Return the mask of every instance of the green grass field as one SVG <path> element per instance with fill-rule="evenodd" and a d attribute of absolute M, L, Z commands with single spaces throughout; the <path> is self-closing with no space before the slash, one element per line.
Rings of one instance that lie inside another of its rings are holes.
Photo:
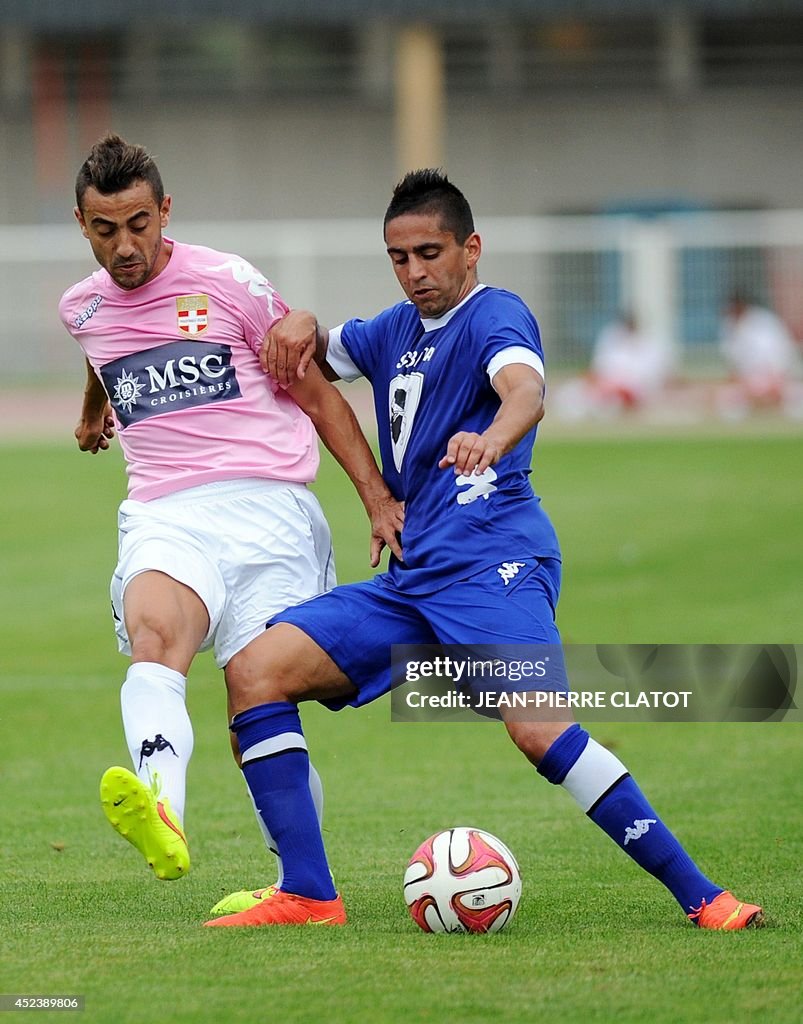
<path fill-rule="evenodd" d="M 303 714 L 311 749 L 326 786 L 325 837 L 352 923 L 345 929 L 210 931 L 199 927 L 212 903 L 231 889 L 273 881 L 240 778 L 229 757 L 222 678 L 207 654 L 194 665 L 188 695 L 197 737 L 190 773 L 187 827 L 195 861 L 188 879 L 160 884 L 106 824 L 97 801 L 97 783 L 103 768 L 126 761 L 117 697 L 127 663 L 115 652 L 106 585 L 116 557 L 115 511 L 125 486 L 118 456 L 85 457 L 65 444 L 0 447 L 3 512 L 0 608 L 0 776 L 2 780 L 2 869 L 0 993 L 86 995 L 85 1021 L 459 1022 L 568 1022 L 801 1021 L 803 734 L 798 724 L 599 725 L 594 735 L 616 750 L 704 869 L 743 898 L 764 902 L 771 925 L 760 932 L 702 933 L 686 923 L 671 897 L 584 819 L 568 796 L 537 777 L 494 724 L 391 724 L 388 701 L 336 716 L 310 706 Z M 803 642 L 800 438 L 558 442 L 547 437 L 539 443 L 535 483 L 559 529 L 566 560 L 560 623 L 565 639 L 575 642 Z M 510 928 L 498 936 L 427 936 L 415 929 L 401 898 L 401 877 L 409 854 L 431 832 L 461 822 L 475 824 L 501 836 L 519 858 L 525 883 L 522 904 Z M 333 526 L 342 582 L 368 575 L 366 522 L 338 470 L 325 461 L 318 490 Z"/>

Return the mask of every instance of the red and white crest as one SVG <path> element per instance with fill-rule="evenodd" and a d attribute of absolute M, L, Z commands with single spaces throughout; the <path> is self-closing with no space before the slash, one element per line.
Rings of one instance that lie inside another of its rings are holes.
<path fill-rule="evenodd" d="M 209 301 L 207 295 L 192 295 L 176 297 L 178 327 L 183 333 L 193 336 L 201 335 L 207 328 L 209 323 Z"/>

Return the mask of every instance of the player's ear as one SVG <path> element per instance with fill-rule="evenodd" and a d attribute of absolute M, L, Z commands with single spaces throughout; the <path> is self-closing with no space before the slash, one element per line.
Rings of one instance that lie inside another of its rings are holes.
<path fill-rule="evenodd" d="M 83 214 L 80 208 L 76 206 L 73 211 L 76 219 L 81 229 L 82 233 L 85 238 L 89 238 L 87 229 Z"/>
<path fill-rule="evenodd" d="M 165 195 L 163 199 L 159 210 L 161 227 L 166 227 L 169 221 L 172 204 L 172 195 Z"/>
<path fill-rule="evenodd" d="M 480 257 L 482 247 L 481 238 L 476 232 L 472 232 L 467 238 L 464 244 L 469 269 L 473 269 L 476 265 Z"/>

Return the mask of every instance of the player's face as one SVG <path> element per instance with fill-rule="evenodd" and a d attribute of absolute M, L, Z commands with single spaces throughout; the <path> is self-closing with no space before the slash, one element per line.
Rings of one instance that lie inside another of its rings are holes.
<path fill-rule="evenodd" d="M 444 230 L 437 214 L 423 213 L 402 214 L 388 222 L 385 231 L 386 247 L 399 283 L 422 317 L 435 318 L 442 316 L 465 298 L 477 283 L 476 266 L 481 250 L 479 235 L 472 233 L 461 245 L 450 231 Z"/>
<path fill-rule="evenodd" d="M 127 290 L 135 289 L 155 277 L 168 263 L 170 252 L 163 239 L 162 230 L 169 221 L 171 197 L 167 195 L 159 207 L 148 182 L 140 180 L 121 192 L 103 195 L 91 186 L 83 195 L 82 208 L 74 211 L 83 233 L 90 243 L 95 258 L 119 286 Z"/>

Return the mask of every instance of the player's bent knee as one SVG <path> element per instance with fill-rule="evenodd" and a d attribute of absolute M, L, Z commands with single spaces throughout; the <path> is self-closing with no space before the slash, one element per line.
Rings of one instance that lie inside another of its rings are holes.
<path fill-rule="evenodd" d="M 282 626 L 278 625 L 266 631 L 237 653 L 227 664 L 224 671 L 230 707 L 236 713 L 259 704 L 275 701 L 287 701 L 296 702 L 304 698 L 305 678 L 303 652 L 297 652 L 294 644 L 282 642 Z"/>
<path fill-rule="evenodd" d="M 319 646 L 301 630 L 287 623 L 279 623 L 266 631 L 234 656 L 225 667 L 225 675 L 230 709 L 236 714 L 263 703 L 282 701 L 297 703 L 307 700 L 317 700 L 349 694 L 353 689 L 349 681 Z"/>
<path fill-rule="evenodd" d="M 263 703 L 293 700 L 286 688 L 281 685 L 280 676 L 274 676 L 271 670 L 244 652 L 240 652 L 229 661 L 224 672 L 229 704 L 233 714 Z"/>
<path fill-rule="evenodd" d="M 171 665 L 178 659 L 183 661 L 185 644 L 182 637 L 165 623 L 141 621 L 128 628 L 129 640 L 133 662 L 145 661 Z"/>
<path fill-rule="evenodd" d="M 543 722 L 521 721 L 506 721 L 505 725 L 511 738 L 518 748 L 533 765 L 538 765 L 554 741 L 573 723 L 569 721 L 560 722 L 550 721 Z"/>
<path fill-rule="evenodd" d="M 126 586 L 123 596 L 123 613 L 133 661 L 156 661 L 185 673 L 209 629 L 209 614 L 203 601 L 193 590 L 169 576 L 157 571 L 146 571 L 134 577 Z"/>

